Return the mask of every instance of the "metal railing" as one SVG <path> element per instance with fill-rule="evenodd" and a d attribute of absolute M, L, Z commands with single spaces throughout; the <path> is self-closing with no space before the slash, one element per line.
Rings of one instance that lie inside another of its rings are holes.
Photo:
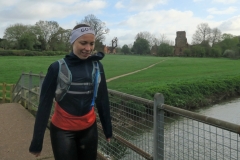
<path fill-rule="evenodd" d="M 240 132 L 240 126 L 235 124 L 230 123 L 174 107 L 164 104 L 164 97 L 160 94 L 156 94 L 153 101 L 127 94 L 109 89 L 110 108 L 114 135 L 110 143 L 107 143 L 98 117 L 97 118 L 99 134 L 98 153 L 98 159 L 109 160 L 140 160 L 145 159 L 150 160 L 189 159 L 189 160 L 196 159 L 200 160 L 203 159 L 238 159 L 240 155 L 239 151 L 240 145 L 238 135 Z M 23 73 L 20 78 L 13 91 L 13 101 L 18 102 L 27 108 L 34 114 L 35 114 L 37 110 L 41 86 L 45 76 L 41 74 Z"/>
<path fill-rule="evenodd" d="M 154 98 L 155 106 L 154 111 L 156 118 L 154 122 L 154 139 L 156 139 L 154 146 L 155 149 L 154 154 L 155 159 L 188 160 L 236 160 L 240 159 L 240 141 L 239 137 L 240 131 L 240 126 L 235 124 L 224 121 L 214 118 L 202 115 L 189 111 L 174 107 L 164 104 L 164 99 L 162 94 L 157 93 Z"/>

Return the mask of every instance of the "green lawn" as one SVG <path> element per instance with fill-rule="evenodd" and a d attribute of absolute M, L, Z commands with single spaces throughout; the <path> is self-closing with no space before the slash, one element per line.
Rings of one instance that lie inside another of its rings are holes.
<path fill-rule="evenodd" d="M 122 55 L 106 55 L 102 62 L 104 65 L 105 72 L 107 79 L 123 74 L 127 73 L 147 67 L 157 62 L 161 62 L 153 67 L 143 71 L 124 77 L 115 80 L 108 83 L 109 88 L 129 93 L 138 92 L 144 92 L 145 88 L 158 85 L 164 85 L 174 83 L 181 81 L 198 81 L 202 79 L 214 79 L 221 78 L 229 76 L 240 75 L 240 60 L 233 60 L 221 58 L 217 59 L 211 58 L 187 58 L 165 57 L 138 56 Z M 44 56 L 32 57 L 10 56 L 4 57 L 3 55 L 0 59 L 0 83 L 4 82 L 9 83 L 16 83 L 20 76 L 22 72 L 29 72 L 38 73 L 43 72 L 45 75 L 49 65 L 53 62 L 63 57 L 64 56 Z"/>
<path fill-rule="evenodd" d="M 215 101 L 221 94 L 228 96 L 234 95 L 234 93 L 239 92 L 240 84 L 240 60 L 234 60 L 223 58 L 190 58 L 168 57 L 135 56 L 125 55 L 106 55 L 102 62 L 104 65 L 105 72 L 107 79 L 134 71 L 142 69 L 158 62 L 158 64 L 149 69 L 108 82 L 108 88 L 131 94 L 145 98 L 152 99 L 155 92 L 160 92 L 166 95 L 166 100 L 168 104 L 172 104 L 175 106 L 197 106 L 196 102 L 206 106 L 208 97 L 214 97 Z M 22 72 L 32 72 L 37 74 L 41 72 L 45 74 L 49 65 L 53 62 L 63 57 L 63 56 L 51 56 L 25 57 L 10 56 L 6 57 L 0 57 L 0 83 L 5 82 L 9 84 L 13 84 L 17 82 Z"/>
<path fill-rule="evenodd" d="M 64 56 L 37 56 L 33 57 L 21 56 L 1 56 L 0 59 L 0 83 L 16 83 L 20 76 L 22 72 L 30 72 L 38 74 L 38 73 L 43 72 L 45 75 L 46 73 L 49 65 L 53 62 L 57 60 L 62 58 Z M 107 78 L 109 78 L 137 70 L 143 68 L 160 61 L 162 60 L 162 58 L 137 56 L 112 55 L 106 55 L 104 59 L 101 61 L 104 65 L 105 73 Z"/>
<path fill-rule="evenodd" d="M 158 86 L 164 86 L 170 84 L 181 82 L 193 82 L 197 81 L 200 82 L 207 79 L 213 79 L 213 80 L 225 78 L 240 75 L 240 60 L 221 59 L 207 58 L 161 58 L 166 60 L 147 70 L 142 71 L 130 76 L 123 77 L 115 80 L 108 83 L 109 88 L 118 90 L 124 92 L 141 96 L 149 87 Z"/>

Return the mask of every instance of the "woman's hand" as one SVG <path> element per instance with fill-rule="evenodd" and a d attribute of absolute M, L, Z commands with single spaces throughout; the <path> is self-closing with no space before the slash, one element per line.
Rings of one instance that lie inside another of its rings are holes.
<path fill-rule="evenodd" d="M 107 138 L 107 140 L 106 138 L 107 142 L 111 142 L 110 141 L 111 138 Z"/>
<path fill-rule="evenodd" d="M 36 156 L 36 157 L 40 156 L 41 152 L 37 153 L 33 152 L 29 152 L 32 154 Z"/>

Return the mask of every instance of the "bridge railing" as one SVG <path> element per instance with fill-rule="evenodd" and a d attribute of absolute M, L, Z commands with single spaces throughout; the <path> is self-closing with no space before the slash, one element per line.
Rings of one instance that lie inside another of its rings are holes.
<path fill-rule="evenodd" d="M 238 135 L 240 132 L 240 126 L 235 124 L 208 117 L 192 112 L 184 110 L 164 104 L 164 97 L 160 94 L 156 94 L 153 101 L 127 94 L 109 89 L 110 108 L 112 119 L 114 136 L 110 143 L 107 143 L 103 134 L 98 116 L 97 118 L 99 134 L 98 159 L 109 160 L 141 160 L 145 159 L 150 160 L 177 159 L 175 160 L 182 159 L 238 159 L 240 154 L 240 145 Z M 12 93 L 14 102 L 19 102 L 31 112 L 35 114 L 37 110 L 39 101 L 39 97 L 43 80 L 45 76 L 41 74 L 23 73 L 21 76 Z M 52 113 L 54 110 L 53 106 Z"/>
<path fill-rule="evenodd" d="M 155 104 L 154 107 L 154 117 L 156 117 L 154 120 L 154 139 L 157 139 L 154 142 L 154 156 L 157 159 L 186 160 L 184 159 L 211 160 L 236 160 L 240 159 L 240 126 L 236 124 L 231 123 L 221 120 L 192 112 L 164 104 L 164 98 L 162 94 L 156 93 L 154 99 Z"/>

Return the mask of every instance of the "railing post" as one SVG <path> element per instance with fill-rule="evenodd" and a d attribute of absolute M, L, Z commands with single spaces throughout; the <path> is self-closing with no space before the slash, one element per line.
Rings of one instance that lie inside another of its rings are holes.
<path fill-rule="evenodd" d="M 12 84 L 10 88 L 10 103 L 14 102 L 13 101 L 13 90 L 15 86 L 15 84 Z"/>
<path fill-rule="evenodd" d="M 31 100 L 31 96 L 32 92 L 31 94 L 32 84 L 32 73 L 30 70 L 29 75 L 29 79 L 28 92 L 28 109 L 29 109 L 31 102 L 30 104 Z"/>
<path fill-rule="evenodd" d="M 162 94 L 158 93 L 157 92 L 154 96 L 154 131 L 153 135 L 154 140 L 153 153 L 154 160 L 164 160 L 164 111 L 162 107 L 164 103 L 164 98 Z"/>
<path fill-rule="evenodd" d="M 25 102 L 24 95 L 24 87 L 23 89 L 24 83 L 24 75 L 25 77 L 24 72 L 22 72 L 20 83 L 21 85 L 21 99 L 20 97 L 21 101 L 21 103 L 26 109 L 26 104 L 23 102 Z"/>

